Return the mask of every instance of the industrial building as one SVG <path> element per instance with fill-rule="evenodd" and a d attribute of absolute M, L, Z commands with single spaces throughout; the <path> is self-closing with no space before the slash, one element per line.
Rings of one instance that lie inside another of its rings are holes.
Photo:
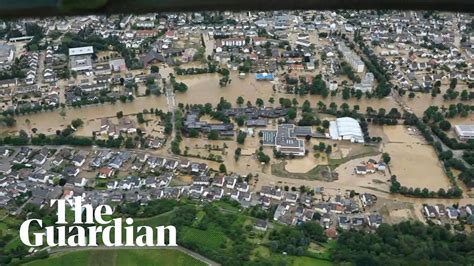
<path fill-rule="evenodd" d="M 334 121 L 331 121 L 329 129 L 330 135 L 333 140 L 349 140 L 354 143 L 364 143 L 364 135 L 358 121 L 350 117 L 344 117 L 342 118 L 338 118 Z"/>
<path fill-rule="evenodd" d="M 88 71 L 92 70 L 93 66 L 92 65 L 92 61 L 93 47 L 91 46 L 87 46 L 85 47 L 70 48 L 69 51 L 69 55 L 70 69 L 73 71 Z"/>
<path fill-rule="evenodd" d="M 460 140 L 467 140 L 474 139 L 474 125 L 455 125 L 454 129 Z"/>
<path fill-rule="evenodd" d="M 262 137 L 263 138 L 262 145 L 265 146 L 273 146 L 278 151 L 285 155 L 304 156 L 305 154 L 305 148 L 303 139 L 298 139 L 297 136 L 304 136 L 308 135 L 311 136 L 311 127 L 298 127 L 292 124 L 280 124 L 277 130 L 262 130 Z"/>

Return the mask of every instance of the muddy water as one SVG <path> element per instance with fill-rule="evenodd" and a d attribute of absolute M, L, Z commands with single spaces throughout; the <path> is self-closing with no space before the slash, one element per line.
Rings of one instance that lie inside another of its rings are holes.
<path fill-rule="evenodd" d="M 259 82 L 255 80 L 254 74 L 249 74 L 244 78 L 240 78 L 237 72 L 233 71 L 230 77 L 232 81 L 229 85 L 221 88 L 219 84 L 220 74 L 205 74 L 189 76 L 178 76 L 177 80 L 186 83 L 190 89 L 185 93 L 176 93 L 176 103 L 203 104 L 209 102 L 215 105 L 222 96 L 236 107 L 236 99 L 240 96 L 244 97 L 245 102 L 250 101 L 253 105 L 258 97 L 263 99 L 266 106 L 272 106 L 268 102 L 269 98 L 273 97 L 277 106 L 279 97 L 290 98 L 296 98 L 301 105 L 306 99 L 310 101 L 312 107 L 316 108 L 319 101 L 324 102 L 328 107 L 331 102 L 335 102 L 339 106 L 343 103 L 347 103 L 351 108 L 355 105 L 359 105 L 361 113 L 369 106 L 375 109 L 384 108 L 388 111 L 393 107 L 399 108 L 393 99 L 389 97 L 382 99 L 369 99 L 363 98 L 359 100 L 352 98 L 346 101 L 339 95 L 334 97 L 330 96 L 325 99 L 315 95 L 306 95 L 302 96 L 285 93 L 274 88 L 278 88 L 278 81 L 270 82 Z M 83 135 L 88 135 L 97 125 L 98 118 L 115 116 L 117 112 L 122 111 L 126 114 L 132 114 L 143 111 L 143 109 L 157 108 L 167 110 L 166 98 L 162 96 L 158 97 L 152 96 L 148 97 L 136 97 L 134 102 L 123 104 L 119 101 L 114 105 L 108 103 L 101 105 L 95 105 L 79 108 L 67 108 L 63 114 L 58 110 L 50 112 L 26 115 L 17 117 L 17 125 L 12 128 L 0 128 L 1 132 L 14 132 L 20 129 L 30 130 L 35 127 L 41 132 L 51 133 L 70 123 L 73 119 L 80 118 L 86 122 Z M 434 104 L 441 105 L 450 103 L 444 101 L 441 96 L 433 99 L 429 94 L 419 94 L 417 98 L 407 100 L 408 105 L 418 113 L 422 113 L 429 105 Z M 173 72 L 172 68 L 159 64 L 161 76 L 166 77 Z"/>
<path fill-rule="evenodd" d="M 328 107 L 331 102 L 335 102 L 339 106 L 343 103 L 347 103 L 351 108 L 355 105 L 359 105 L 361 112 L 365 112 L 366 108 L 370 106 L 375 109 L 382 108 L 389 110 L 393 107 L 397 107 L 397 105 L 391 98 L 377 99 L 364 99 L 358 100 L 354 98 L 344 101 L 340 95 L 334 97 L 330 96 L 325 99 L 316 95 L 306 95 L 302 96 L 284 93 L 284 91 L 273 90 L 274 85 L 278 82 L 256 81 L 253 74 L 248 74 L 244 79 L 240 78 L 236 72 L 231 72 L 231 78 L 232 82 L 228 86 L 221 88 L 219 84 L 220 74 L 205 74 L 190 76 L 180 76 L 176 79 L 187 84 L 189 88 L 186 93 L 176 95 L 177 102 L 188 103 L 201 103 L 210 102 L 214 104 L 218 103 L 222 96 L 234 105 L 237 97 L 242 96 L 246 103 L 249 99 L 254 105 L 256 98 L 264 99 L 265 105 L 270 105 L 267 100 L 272 96 L 275 100 L 275 105 L 278 105 L 278 99 L 282 97 L 285 98 L 296 98 L 301 105 L 305 100 L 309 100 L 313 108 L 316 108 L 319 101 L 324 102 Z"/>
<path fill-rule="evenodd" d="M 243 79 L 239 78 L 238 73 L 232 72 L 230 76 L 231 80 L 231 83 L 225 87 L 220 87 L 219 80 L 222 77 L 218 74 L 205 74 L 189 76 L 181 76 L 177 77 L 177 80 L 185 83 L 190 87 L 186 93 L 177 93 L 176 98 L 177 102 L 193 104 L 205 103 L 209 102 L 213 104 L 217 104 L 222 96 L 223 97 L 234 105 L 236 100 L 239 96 L 243 97 L 245 101 L 250 100 L 254 105 L 257 98 L 261 98 L 266 102 L 272 93 L 272 82 L 257 82 L 254 76 L 248 76 Z"/>
<path fill-rule="evenodd" d="M 259 146 L 259 139 L 256 132 L 255 137 L 247 136 L 244 144 L 240 145 L 235 141 L 235 137 L 231 140 L 214 140 L 200 139 L 184 138 L 181 144 L 181 150 L 184 151 L 188 146 L 188 154 L 199 155 L 202 157 L 206 157 L 211 153 L 215 155 L 220 155 L 224 160 L 226 167 L 229 172 L 236 172 L 241 174 L 256 173 L 261 172 L 262 165 L 257 161 L 254 155 Z M 237 162 L 234 157 L 235 150 L 239 147 L 243 150 L 248 150 L 250 155 L 241 155 Z M 213 146 L 218 146 L 220 150 L 213 150 L 209 151 L 206 147 L 208 145 Z M 218 166 L 213 169 L 218 169 L 219 163 L 215 163 L 211 161 L 207 161 Z M 264 151 L 269 155 L 271 155 L 271 151 Z M 225 143 L 228 148 L 223 149 Z M 194 160 L 194 158 L 190 158 L 190 160 Z"/>
<path fill-rule="evenodd" d="M 430 106 L 443 106 L 447 107 L 451 104 L 456 104 L 460 102 L 465 103 L 469 103 L 467 102 L 463 102 L 458 99 L 452 100 L 444 100 L 442 96 L 443 93 L 438 95 L 438 96 L 433 98 L 430 93 L 417 93 L 415 98 L 411 99 L 407 97 L 405 97 L 405 103 L 410 107 L 413 112 L 419 116 L 422 116 L 425 110 Z"/>
<path fill-rule="evenodd" d="M 444 172 L 435 152 L 433 147 L 424 143 L 419 136 L 412 135 L 405 126 L 384 126 L 385 133 L 388 137 L 390 142 L 383 145 L 382 150 L 389 153 L 392 159 L 390 163 L 392 174 L 396 175 L 398 180 L 403 186 L 425 188 L 436 191 L 440 188 L 448 188 L 450 184 L 448 179 Z"/>
<path fill-rule="evenodd" d="M 287 160 L 287 162 L 285 166 L 285 168 L 288 172 L 295 173 L 305 173 L 309 171 L 318 165 L 325 165 L 327 164 L 327 160 L 326 156 L 320 157 L 321 158 L 316 158 L 312 155 L 314 154 L 309 154 L 309 155 L 302 158 L 296 158 L 291 160 Z"/>
<path fill-rule="evenodd" d="M 149 97 L 137 97 L 132 103 L 128 102 L 125 104 L 118 102 L 114 104 L 107 103 L 103 104 L 84 106 L 80 108 L 65 108 L 63 112 L 61 109 L 50 112 L 45 112 L 21 116 L 16 117 L 17 123 L 15 127 L 9 128 L 2 128 L 5 132 L 16 131 L 21 129 L 30 130 L 33 128 L 37 128 L 39 132 L 50 133 L 54 133 L 56 129 L 60 129 L 71 123 L 72 120 L 79 118 L 83 120 L 85 124 L 83 128 L 77 133 L 84 135 L 90 136 L 92 131 L 98 129 L 97 126 L 100 125 L 100 119 L 106 117 L 115 117 L 117 112 L 122 111 L 125 115 L 138 113 L 143 111 L 143 109 L 158 108 L 167 111 L 166 97 L 162 96 L 151 96 Z"/>

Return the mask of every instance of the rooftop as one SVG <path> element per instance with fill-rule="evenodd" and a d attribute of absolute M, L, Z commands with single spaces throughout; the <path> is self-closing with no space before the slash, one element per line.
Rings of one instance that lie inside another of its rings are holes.
<path fill-rule="evenodd" d="M 73 56 L 82 55 L 92 54 L 93 52 L 93 46 L 86 46 L 84 47 L 70 48 L 69 51 L 69 56 Z"/>

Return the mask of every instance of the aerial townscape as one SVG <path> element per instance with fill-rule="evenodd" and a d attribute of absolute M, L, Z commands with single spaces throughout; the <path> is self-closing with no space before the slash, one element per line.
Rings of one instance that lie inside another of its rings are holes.
<path fill-rule="evenodd" d="M 427 11 L 341 11 L 208 12 L 101 15 L 0 20 L 0 265 L 148 265 L 167 257 L 163 265 L 474 265 L 474 16 L 470 14 Z M 49 205 L 52 199 L 71 199 L 79 196 L 84 204 L 114 206 L 114 217 L 132 217 L 141 225 L 176 225 L 179 249 L 138 250 L 62 250 L 45 247 L 26 248 L 19 240 L 18 228 L 24 219 L 39 218 L 47 225 L 55 224 L 56 210 Z"/>

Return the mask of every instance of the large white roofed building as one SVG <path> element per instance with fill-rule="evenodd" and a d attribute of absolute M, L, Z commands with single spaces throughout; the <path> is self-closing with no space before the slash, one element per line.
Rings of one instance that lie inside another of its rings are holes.
<path fill-rule="evenodd" d="M 71 70 L 76 71 L 91 71 L 93 67 L 92 62 L 93 46 L 87 46 L 83 47 L 71 48 L 69 50 L 69 65 Z"/>
<path fill-rule="evenodd" d="M 304 156 L 306 151 L 305 150 L 304 141 L 296 137 L 301 136 L 312 135 L 311 128 L 305 127 L 298 127 L 292 124 L 280 124 L 277 130 L 266 130 L 262 131 L 263 146 L 272 146 L 276 148 L 280 152 L 285 155 Z"/>
<path fill-rule="evenodd" d="M 458 136 L 460 140 L 465 140 L 474 139 L 474 125 L 455 125 L 455 131 Z"/>
<path fill-rule="evenodd" d="M 93 54 L 93 46 L 87 46 L 83 47 L 71 48 L 69 50 L 69 56 L 75 56 L 84 55 Z"/>
<path fill-rule="evenodd" d="M 349 140 L 356 143 L 364 143 L 364 135 L 362 131 L 361 127 L 357 120 L 349 117 L 344 117 L 340 118 L 337 118 L 336 121 L 331 121 L 330 124 L 329 131 L 330 135 L 333 140 Z"/>

